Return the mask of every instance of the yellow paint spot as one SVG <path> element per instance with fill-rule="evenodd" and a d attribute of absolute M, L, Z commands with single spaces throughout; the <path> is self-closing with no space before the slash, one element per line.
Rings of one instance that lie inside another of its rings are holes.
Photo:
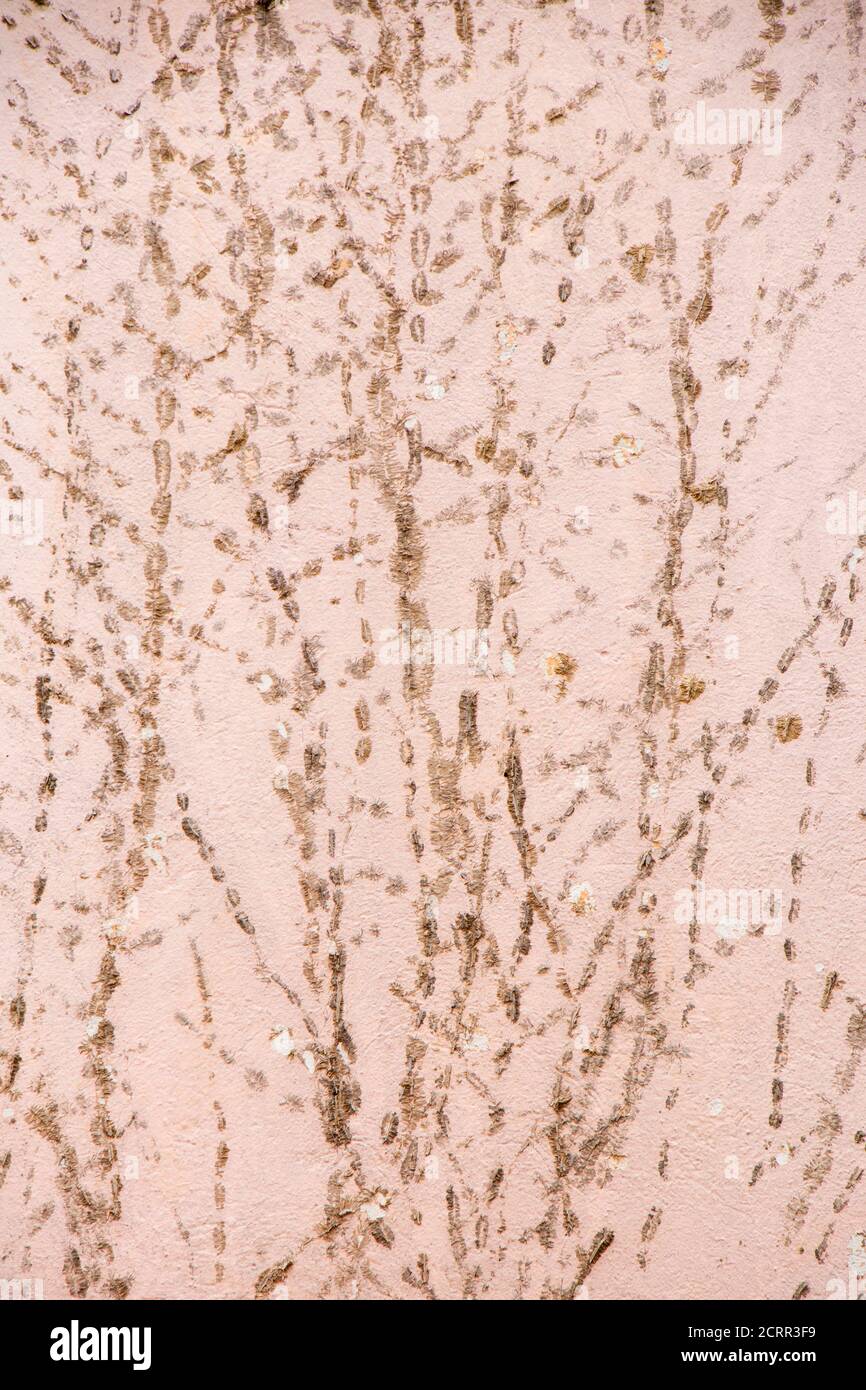
<path fill-rule="evenodd" d="M 546 654 L 544 663 L 545 673 L 548 678 L 557 679 L 557 698 L 561 699 L 565 694 L 567 687 L 577 668 L 575 660 L 567 653 L 558 652 Z"/>
<path fill-rule="evenodd" d="M 705 682 L 696 676 L 689 676 L 680 683 L 678 690 L 678 698 L 681 703 L 689 703 L 700 697 L 705 692 Z"/>

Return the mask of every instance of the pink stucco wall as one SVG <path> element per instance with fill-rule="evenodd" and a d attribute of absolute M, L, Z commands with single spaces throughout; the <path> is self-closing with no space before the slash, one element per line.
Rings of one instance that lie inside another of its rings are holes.
<path fill-rule="evenodd" d="M 864 607 L 858 537 L 866 528 L 863 386 L 866 202 L 863 20 L 857 3 L 536 3 L 532 0 L 181 0 L 16 4 L 0 14 L 0 359 L 0 1279 L 40 1281 L 46 1298 L 823 1298 L 850 1287 L 866 1225 L 866 1062 Z"/>

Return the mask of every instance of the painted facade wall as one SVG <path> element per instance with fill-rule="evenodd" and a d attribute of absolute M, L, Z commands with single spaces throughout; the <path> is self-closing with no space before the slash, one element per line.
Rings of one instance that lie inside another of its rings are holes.
<path fill-rule="evenodd" d="M 863 20 L 859 1 L 540 4 L 532 0 L 124 0 L 73 5 L 0 3 L 0 719 L 0 1290 L 67 1298 L 614 1299 L 851 1297 L 866 1286 L 866 812 L 864 694 L 866 147 Z"/>

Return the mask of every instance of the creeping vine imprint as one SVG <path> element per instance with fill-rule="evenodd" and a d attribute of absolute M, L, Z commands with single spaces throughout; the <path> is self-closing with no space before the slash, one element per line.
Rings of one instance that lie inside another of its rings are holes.
<path fill-rule="evenodd" d="M 863 555 L 866 550 L 866 452 L 862 443 L 866 275 L 866 42 L 861 1 L 329 0 L 0 0 L 0 718 L 0 1278 L 58 1298 L 517 1299 L 866 1297 L 866 1013 Z"/>

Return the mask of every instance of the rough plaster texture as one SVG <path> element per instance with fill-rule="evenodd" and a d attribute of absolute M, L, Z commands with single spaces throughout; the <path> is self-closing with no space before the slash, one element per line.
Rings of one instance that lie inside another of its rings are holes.
<path fill-rule="evenodd" d="M 186 0 L 1 3 L 2 324 L 0 421 L 3 772 L 0 782 L 0 1275 L 62 1298 L 827 1298 L 829 1280 L 850 1294 L 866 1217 L 864 631 L 856 489 L 866 490 L 863 390 L 866 201 L 863 19 L 857 1 L 539 4 L 526 0 Z M 765 122 L 707 141 L 711 108 Z M 409 662 L 391 636 L 406 624 Z"/>

